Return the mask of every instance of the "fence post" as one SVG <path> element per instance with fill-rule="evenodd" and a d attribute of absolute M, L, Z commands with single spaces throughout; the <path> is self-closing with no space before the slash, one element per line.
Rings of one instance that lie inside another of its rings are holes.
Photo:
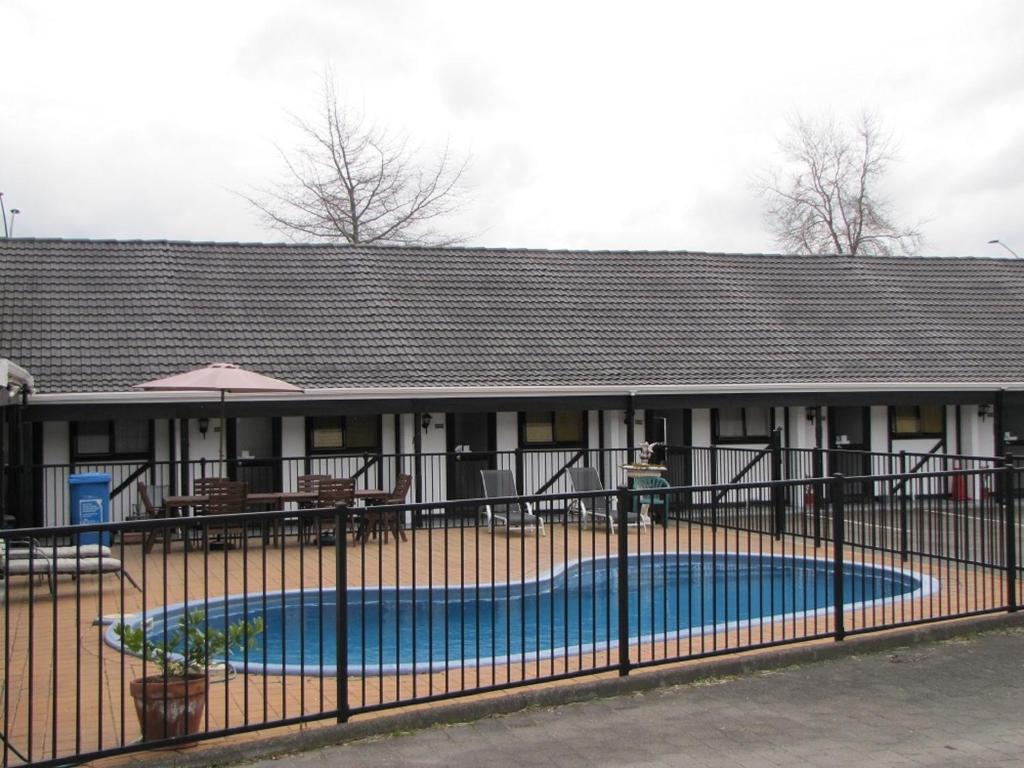
<path fill-rule="evenodd" d="M 346 534 L 349 518 L 349 508 L 345 503 L 338 503 L 335 509 L 335 523 L 336 593 L 335 597 L 336 605 L 336 676 L 337 722 L 342 723 L 349 721 L 350 711 L 347 669 L 348 665 L 347 568 L 347 538 Z"/>
<path fill-rule="evenodd" d="M 813 497 L 812 501 L 813 509 L 813 536 L 815 549 L 821 545 L 821 512 L 824 499 L 825 484 L 817 479 L 813 484 Z M 822 448 L 817 446 L 813 449 L 812 464 L 812 474 L 814 478 L 822 478 L 824 474 L 824 458 Z"/>
<path fill-rule="evenodd" d="M 1016 496 L 1015 468 L 1012 461 L 1012 457 L 1006 455 L 1006 465 L 1004 469 L 1004 492 L 1006 553 L 1006 570 L 1007 606 L 1008 613 L 1018 611 L 1018 604 L 1016 592 L 1016 573 L 1017 569 L 1015 496 Z"/>
<path fill-rule="evenodd" d="M 901 483 L 899 495 L 899 508 L 900 546 L 901 560 L 906 562 L 909 552 L 909 543 L 908 520 L 907 497 L 909 478 L 907 474 L 907 456 L 905 450 L 901 450 L 899 454 L 899 473 L 901 477 Z"/>
<path fill-rule="evenodd" d="M 782 466 L 782 427 L 777 427 L 771 434 L 770 440 L 771 462 L 771 493 L 773 512 L 773 534 L 776 539 L 780 539 L 785 533 L 786 489 L 781 483 L 783 479 Z"/>
<path fill-rule="evenodd" d="M 833 549 L 834 619 L 834 633 L 836 641 L 842 641 L 845 636 L 844 611 L 843 605 L 845 601 L 844 588 L 845 505 L 845 478 L 841 473 L 835 473 L 830 484 L 830 496 L 832 507 Z"/>
<path fill-rule="evenodd" d="M 714 444 L 710 447 L 709 460 L 710 485 L 717 486 L 718 480 L 718 446 Z M 717 528 L 718 494 L 718 490 L 712 490 L 711 495 L 711 523 L 712 531 L 715 532 Z"/>
<path fill-rule="evenodd" d="M 618 599 L 618 659 L 619 676 L 628 676 L 631 666 L 629 651 L 629 583 L 628 560 L 628 514 L 632 499 L 627 485 L 621 483 L 617 488 L 617 532 L 618 554 L 617 559 L 618 577 L 617 581 Z"/>

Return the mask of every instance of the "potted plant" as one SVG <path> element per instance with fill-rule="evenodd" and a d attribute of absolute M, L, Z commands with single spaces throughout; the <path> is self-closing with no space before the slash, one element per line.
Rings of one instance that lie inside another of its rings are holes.
<path fill-rule="evenodd" d="M 263 619 L 239 620 L 222 630 L 208 625 L 203 609 L 180 616 L 176 629 L 167 632 L 162 639 L 154 641 L 147 635 L 152 623 L 151 619 L 138 626 L 119 624 L 114 629 L 123 649 L 153 663 L 158 673 L 133 680 L 130 686 L 144 741 L 176 737 L 199 732 L 207 697 L 208 675 L 211 659 L 226 658 L 229 652 L 251 648 L 264 628 Z"/>

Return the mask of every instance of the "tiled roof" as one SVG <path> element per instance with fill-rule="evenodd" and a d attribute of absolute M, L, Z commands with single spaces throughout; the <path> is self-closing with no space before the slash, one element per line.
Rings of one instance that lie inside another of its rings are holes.
<path fill-rule="evenodd" d="M 0 356 L 14 360 L 34 374 L 38 392 L 118 391 L 153 378 L 224 359 L 307 388 L 381 386 L 592 385 L 1024 381 L 1024 335 L 1019 331 L 1024 304 L 1024 261 L 997 259 L 740 255 L 675 252 L 624 252 L 348 247 L 344 246 L 15 239 L 0 242 Z"/>

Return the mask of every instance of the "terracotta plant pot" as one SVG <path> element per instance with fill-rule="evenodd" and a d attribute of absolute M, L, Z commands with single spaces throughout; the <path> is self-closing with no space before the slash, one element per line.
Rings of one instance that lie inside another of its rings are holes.
<path fill-rule="evenodd" d="M 207 695 L 208 678 L 204 675 L 185 678 L 156 675 L 134 680 L 129 684 L 142 730 L 142 739 L 146 741 L 177 737 L 200 732 Z"/>

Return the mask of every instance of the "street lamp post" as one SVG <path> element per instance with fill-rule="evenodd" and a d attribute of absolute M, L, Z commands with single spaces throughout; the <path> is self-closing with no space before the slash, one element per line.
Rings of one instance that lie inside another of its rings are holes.
<path fill-rule="evenodd" d="M 21 213 L 20 209 L 16 208 L 10 209 L 11 217 L 10 222 L 9 237 L 13 237 L 14 233 L 14 222 L 16 215 Z"/>
<path fill-rule="evenodd" d="M 7 222 L 6 211 L 3 204 L 3 192 L 0 192 L 0 214 L 2 214 L 3 219 L 4 235 L 5 239 L 9 237 L 8 223 Z"/>
<path fill-rule="evenodd" d="M 1000 246 L 1012 254 L 1014 258 L 1020 258 L 1018 254 L 1012 249 L 1000 240 L 998 239 L 995 239 L 988 241 L 988 244 L 996 244 Z"/>

